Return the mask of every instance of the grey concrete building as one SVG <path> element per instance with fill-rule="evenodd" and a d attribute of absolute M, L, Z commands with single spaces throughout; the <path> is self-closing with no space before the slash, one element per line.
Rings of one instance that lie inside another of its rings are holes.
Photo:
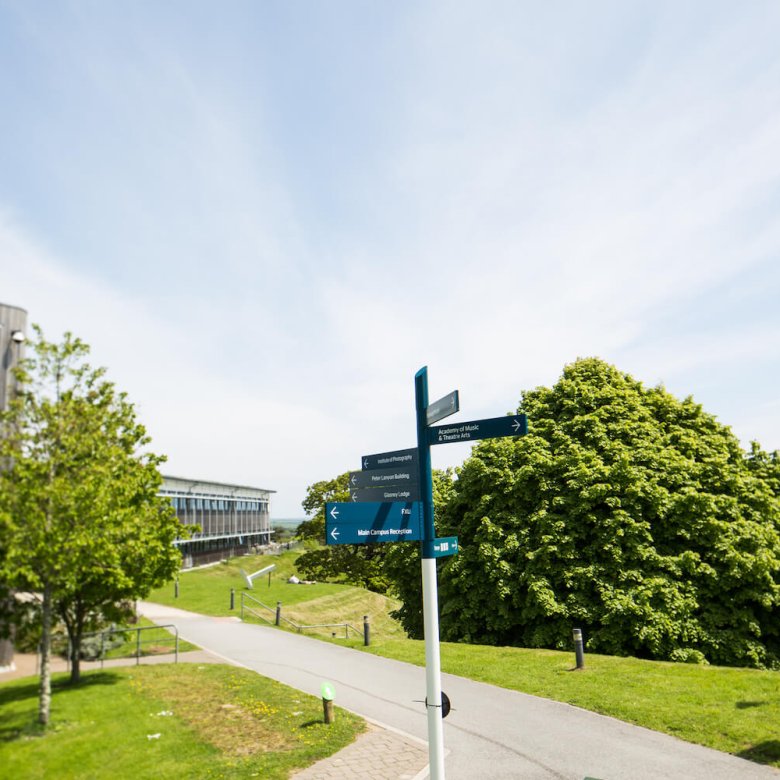
<path fill-rule="evenodd" d="M 5 410 L 13 392 L 13 381 L 12 370 L 22 356 L 27 322 L 27 312 L 21 308 L 0 303 L 0 411 Z M 0 639 L 0 671 L 7 669 L 11 671 L 14 667 L 13 657 L 14 649 L 12 638 Z"/>
<path fill-rule="evenodd" d="M 12 390 L 12 370 L 22 355 L 27 323 L 27 313 L 24 309 L 0 303 L 0 411 L 6 409 Z"/>
<path fill-rule="evenodd" d="M 276 491 L 249 486 L 169 476 L 164 476 L 160 494 L 168 498 L 182 524 L 201 527 L 190 539 L 181 539 L 176 542 L 182 552 L 184 568 L 248 553 L 253 547 L 270 544 L 271 538 L 270 515 L 270 495 Z"/>

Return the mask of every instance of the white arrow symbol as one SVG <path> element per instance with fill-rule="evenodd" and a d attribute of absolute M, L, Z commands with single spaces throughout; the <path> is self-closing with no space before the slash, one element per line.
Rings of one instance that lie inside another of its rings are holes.
<path fill-rule="evenodd" d="M 330 534 L 334 541 L 337 541 L 339 534 L 337 531 L 337 528 L 334 527 Z"/>
<path fill-rule="evenodd" d="M 369 459 L 365 458 L 363 464 L 363 469 L 367 469 L 368 467 L 368 460 Z"/>
<path fill-rule="evenodd" d="M 520 429 L 521 425 L 520 421 L 519 420 L 515 420 L 512 425 L 513 425 L 514 430 L 517 431 Z"/>
<path fill-rule="evenodd" d="M 335 505 L 330 512 L 331 517 L 335 520 L 337 520 L 339 514 Z"/>

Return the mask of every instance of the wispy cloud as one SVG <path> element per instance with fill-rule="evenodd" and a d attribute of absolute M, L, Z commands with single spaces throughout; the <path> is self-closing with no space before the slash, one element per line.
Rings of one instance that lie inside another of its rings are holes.
<path fill-rule="evenodd" d="M 661 3 L 644 12 L 617 2 L 560 11 L 500 2 L 483 5 L 447 3 L 335 17 L 237 4 L 217 18 L 199 8 L 185 25 L 175 12 L 136 6 L 120 13 L 60 9 L 55 19 L 28 7 L 7 16 L 8 56 L 23 64 L 29 96 L 23 101 L 17 83 L 0 76 L 0 96 L 8 96 L 14 151 L 0 150 L 0 272 L 2 300 L 26 307 L 51 336 L 68 327 L 93 344 L 97 358 L 130 393 L 175 471 L 277 487 L 283 514 L 297 513 L 304 485 L 357 464 L 359 455 L 413 444 L 412 375 L 428 363 L 433 395 L 460 388 L 464 419 L 501 414 L 515 407 L 523 389 L 555 381 L 564 364 L 582 355 L 600 355 L 650 383 L 663 381 L 679 395 L 693 393 L 741 435 L 780 447 L 780 433 L 769 412 L 780 373 L 777 354 L 780 228 L 775 217 L 780 203 L 780 63 L 775 38 L 780 12 L 770 3 L 747 9 L 715 4 L 707 12 Z M 466 452 L 454 448 L 437 463 L 456 462 Z"/>

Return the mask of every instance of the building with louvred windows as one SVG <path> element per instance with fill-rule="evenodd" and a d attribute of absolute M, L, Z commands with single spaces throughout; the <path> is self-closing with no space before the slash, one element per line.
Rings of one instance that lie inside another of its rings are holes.
<path fill-rule="evenodd" d="M 249 486 L 169 476 L 164 476 L 159 494 L 169 499 L 180 521 L 188 526 L 200 526 L 190 539 L 180 539 L 175 542 L 182 552 L 183 568 L 190 567 L 249 553 L 255 548 L 271 544 L 270 511 L 270 498 L 275 491 Z"/>

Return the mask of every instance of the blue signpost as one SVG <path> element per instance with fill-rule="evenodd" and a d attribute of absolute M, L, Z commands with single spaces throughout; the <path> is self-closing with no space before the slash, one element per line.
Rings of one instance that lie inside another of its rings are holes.
<path fill-rule="evenodd" d="M 443 719 L 446 699 L 441 689 L 441 680 L 436 559 L 458 553 L 458 537 L 435 538 L 430 449 L 434 445 L 489 438 L 526 435 L 527 431 L 527 419 L 525 415 L 509 416 L 476 421 L 454 425 L 432 426 L 433 423 L 459 410 L 459 399 L 456 390 L 429 407 L 428 398 L 427 367 L 422 367 L 415 376 L 415 388 L 419 474 L 423 512 L 422 571 L 426 672 L 426 704 L 428 716 L 429 771 L 431 780 L 444 780 Z"/>
<path fill-rule="evenodd" d="M 432 425 L 459 410 L 459 395 L 457 389 L 432 404 L 428 403 L 427 366 L 415 374 L 415 394 L 417 437 L 418 447 L 361 457 L 362 471 L 350 473 L 350 494 L 353 502 L 326 502 L 326 544 L 366 544 L 403 541 L 421 541 L 426 671 L 426 704 L 428 716 L 429 769 L 431 780 L 444 780 L 443 718 L 449 710 L 449 702 L 441 689 L 436 559 L 458 553 L 458 537 L 435 538 L 430 447 L 434 445 L 509 436 L 521 436 L 527 434 L 528 424 L 525 414 L 486 419 L 451 425 Z"/>

